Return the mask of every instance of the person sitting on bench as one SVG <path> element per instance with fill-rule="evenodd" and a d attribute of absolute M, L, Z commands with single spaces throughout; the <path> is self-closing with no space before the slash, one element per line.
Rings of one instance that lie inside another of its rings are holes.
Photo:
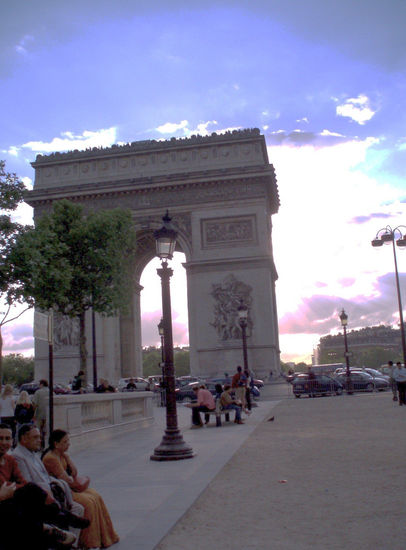
<path fill-rule="evenodd" d="M 201 412 L 215 411 L 215 401 L 213 396 L 210 391 L 206 389 L 204 385 L 200 386 L 195 385 L 193 389 L 197 397 L 197 402 L 188 405 L 192 410 L 192 425 L 198 427 L 204 426 L 201 420 L 200 413 Z M 207 424 L 209 421 L 209 416 L 207 413 L 205 416 L 205 423 Z"/>
<path fill-rule="evenodd" d="M 235 418 L 234 422 L 238 424 L 245 424 L 241 418 L 241 411 L 242 405 L 231 396 L 231 392 L 234 391 L 230 385 L 225 385 L 223 393 L 221 395 L 221 404 L 224 410 L 235 410 Z"/>

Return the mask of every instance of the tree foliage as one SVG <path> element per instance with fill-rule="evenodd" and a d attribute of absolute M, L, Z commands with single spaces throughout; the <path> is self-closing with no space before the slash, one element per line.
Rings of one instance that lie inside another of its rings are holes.
<path fill-rule="evenodd" d="M 8 259 L 11 250 L 19 234 L 24 231 L 24 226 L 12 220 L 11 213 L 16 210 L 19 205 L 23 200 L 25 187 L 22 181 L 18 178 L 16 174 L 7 172 L 5 168 L 5 162 L 0 159 L 0 209 L 2 212 L 0 215 L 0 300 L 4 308 L 0 313 L 0 382 L 2 379 L 2 327 L 17 318 L 23 311 L 12 315 L 13 302 L 9 294 L 15 283 L 13 278 Z"/>
<path fill-rule="evenodd" d="M 12 267 L 15 278 L 19 283 L 12 297 L 22 300 L 43 310 L 52 309 L 64 315 L 80 318 L 80 345 L 81 369 L 86 370 L 85 312 L 91 308 L 102 315 L 111 316 L 127 309 L 133 285 L 133 262 L 136 238 L 130 211 L 120 209 L 95 211 L 85 215 L 82 206 L 66 200 L 61 200 L 54 204 L 52 212 L 41 217 L 37 222 L 35 227 L 25 231 L 18 238 L 11 255 Z"/>
<path fill-rule="evenodd" d="M 162 370 L 160 366 L 161 360 L 161 350 L 154 347 L 150 347 L 143 350 L 143 376 L 146 377 L 159 374 L 162 374 Z M 190 375 L 190 351 L 179 348 L 174 348 L 174 361 L 175 375 L 179 376 Z"/>
<path fill-rule="evenodd" d="M 20 354 L 8 354 L 3 359 L 3 384 L 10 384 L 19 386 L 24 383 L 32 381 L 34 376 L 34 357 L 29 357 L 27 358 Z"/>

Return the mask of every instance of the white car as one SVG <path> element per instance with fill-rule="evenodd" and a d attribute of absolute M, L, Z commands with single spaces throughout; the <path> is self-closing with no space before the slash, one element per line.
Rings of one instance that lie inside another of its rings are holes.
<path fill-rule="evenodd" d="M 133 380 L 136 386 L 136 390 L 139 391 L 145 391 L 149 390 L 149 382 L 143 378 L 139 377 L 130 377 L 126 378 L 122 378 L 119 380 L 118 387 L 118 391 L 126 391 L 128 383 L 129 383 L 131 379 Z"/>

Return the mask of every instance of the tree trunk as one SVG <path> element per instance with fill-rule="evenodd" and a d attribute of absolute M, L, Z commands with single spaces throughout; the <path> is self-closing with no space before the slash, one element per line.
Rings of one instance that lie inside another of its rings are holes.
<path fill-rule="evenodd" d="M 80 359 L 80 368 L 85 374 L 85 383 L 87 383 L 87 350 L 86 345 L 85 322 L 85 313 L 84 311 L 79 315 L 80 337 L 79 343 Z"/>
<path fill-rule="evenodd" d="M 0 324 L 0 392 L 2 391 L 3 377 L 3 364 L 2 349 L 3 345 L 2 332 L 2 327 Z"/>

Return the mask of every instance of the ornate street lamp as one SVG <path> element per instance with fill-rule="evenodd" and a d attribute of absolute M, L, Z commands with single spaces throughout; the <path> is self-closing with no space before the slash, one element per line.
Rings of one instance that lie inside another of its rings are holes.
<path fill-rule="evenodd" d="M 343 308 L 339 317 L 343 328 L 344 334 L 345 353 L 346 365 L 346 390 L 349 395 L 353 393 L 352 389 L 351 376 L 349 360 L 350 354 L 348 348 L 347 331 L 348 317 Z"/>
<path fill-rule="evenodd" d="M 247 344 L 246 337 L 246 331 L 248 323 L 248 309 L 241 298 L 240 304 L 237 310 L 238 314 L 239 323 L 242 331 L 243 355 L 244 361 L 244 370 L 248 370 Z"/>
<path fill-rule="evenodd" d="M 176 244 L 177 233 L 170 224 L 171 219 L 167 211 L 163 219 L 164 225 L 158 230 L 154 232 L 157 256 L 161 259 L 161 268 L 156 270 L 161 279 L 162 295 L 163 348 L 164 370 L 164 385 L 166 393 L 166 429 L 160 445 L 154 449 L 154 454 L 149 458 L 156 461 L 170 461 L 190 458 L 194 456 L 192 448 L 185 443 L 178 427 L 176 406 L 175 383 L 173 356 L 172 322 L 171 313 L 170 281 L 173 271 L 167 264 L 168 260 L 172 259 Z"/>
<path fill-rule="evenodd" d="M 403 319 L 403 312 L 400 288 L 398 269 L 397 263 L 395 241 L 397 246 L 402 249 L 406 248 L 406 226 L 401 225 L 392 229 L 389 225 L 381 229 L 377 232 L 375 239 L 371 241 L 372 247 L 379 247 L 385 244 L 392 244 L 395 269 L 395 275 L 399 312 L 399 316 L 403 357 L 403 362 L 406 366 L 406 346 L 405 331 Z"/>

